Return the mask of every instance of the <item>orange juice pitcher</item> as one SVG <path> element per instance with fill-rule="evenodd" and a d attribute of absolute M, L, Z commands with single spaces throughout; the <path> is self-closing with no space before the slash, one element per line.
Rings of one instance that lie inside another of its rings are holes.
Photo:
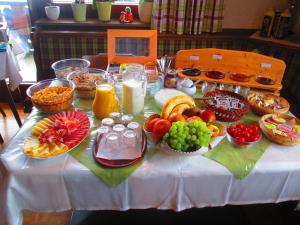
<path fill-rule="evenodd" d="M 97 81 L 95 82 L 96 86 L 96 90 L 95 97 L 93 102 L 93 106 L 92 106 L 95 117 L 102 119 L 103 118 L 108 117 L 111 112 L 119 112 L 120 110 L 120 105 L 119 100 L 116 95 L 113 81 L 108 79 L 104 79 L 104 80 Z"/>

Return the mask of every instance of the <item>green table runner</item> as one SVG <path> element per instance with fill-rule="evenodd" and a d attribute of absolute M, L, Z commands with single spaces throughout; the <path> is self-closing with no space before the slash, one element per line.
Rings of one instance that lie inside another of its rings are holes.
<path fill-rule="evenodd" d="M 237 179 L 242 179 L 248 175 L 252 170 L 257 162 L 261 157 L 269 145 L 271 143 L 262 135 L 261 141 L 254 145 L 250 147 L 246 148 L 242 148 L 236 147 L 229 142 L 226 137 L 215 147 L 210 151 L 204 154 L 204 156 L 217 162 L 221 164 L 227 168 Z M 259 117 L 255 115 L 251 112 L 248 112 L 242 119 L 242 121 L 248 123 L 254 122 L 258 122 Z M 226 124 L 225 126 L 229 126 L 229 123 Z"/>

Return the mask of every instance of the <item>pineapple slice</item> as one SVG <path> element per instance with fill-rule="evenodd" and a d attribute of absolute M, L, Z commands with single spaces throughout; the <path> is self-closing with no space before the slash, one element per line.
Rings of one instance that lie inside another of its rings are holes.
<path fill-rule="evenodd" d="M 43 119 L 36 123 L 36 124 L 32 129 L 32 134 L 35 136 L 39 136 L 41 132 L 42 132 L 47 129 L 51 126 L 52 126 L 54 122 L 48 118 L 45 118 Z"/>

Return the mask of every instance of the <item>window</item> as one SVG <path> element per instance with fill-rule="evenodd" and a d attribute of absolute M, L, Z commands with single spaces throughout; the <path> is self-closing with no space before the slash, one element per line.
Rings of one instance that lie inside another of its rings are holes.
<path fill-rule="evenodd" d="M 113 4 L 117 4 L 132 3 L 137 3 L 140 1 L 138 0 L 117 0 L 113 2 L 115 3 Z M 70 3 L 74 2 L 74 0 L 52 0 L 53 3 Z M 85 0 L 86 3 L 92 3 L 92 0 Z"/>

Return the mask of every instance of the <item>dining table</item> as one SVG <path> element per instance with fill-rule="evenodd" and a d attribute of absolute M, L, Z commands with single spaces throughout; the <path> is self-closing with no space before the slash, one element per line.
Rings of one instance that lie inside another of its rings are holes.
<path fill-rule="evenodd" d="M 144 157 L 135 164 L 122 168 L 108 168 L 95 162 L 92 153 L 95 146 L 96 131 L 100 124 L 100 120 L 95 118 L 91 109 L 92 100 L 75 99 L 72 107 L 85 113 L 89 118 L 91 126 L 89 134 L 81 144 L 70 152 L 48 159 L 37 159 L 28 157 L 23 153 L 24 141 L 30 134 L 33 127 L 40 119 L 49 115 L 34 109 L 16 135 L 11 140 L 0 155 L 0 225 L 21 225 L 23 220 L 23 210 L 29 210 L 37 212 L 56 212 L 68 210 L 113 210 L 146 209 L 150 208 L 180 211 L 196 207 L 198 208 L 230 205 L 241 205 L 261 203 L 276 203 L 293 200 L 300 200 L 300 146 L 284 146 L 273 143 L 264 138 L 264 147 L 254 164 L 245 164 L 236 157 L 226 159 L 224 164 L 212 157 L 205 155 L 227 140 L 225 135 L 219 137 L 213 141 L 212 149 L 204 154 L 183 154 L 173 151 L 168 151 L 148 140 L 147 149 Z M 153 97 L 147 96 L 145 100 L 144 112 L 134 118 L 142 124 L 145 118 L 154 113 L 159 113 L 160 109 L 155 103 Z M 251 151 L 255 152 L 256 148 L 235 150 L 237 155 L 241 152 L 247 157 L 245 160 L 251 160 L 252 155 Z M 226 147 L 219 149 L 219 154 L 226 154 Z M 247 117 L 256 118 L 250 111 Z M 225 167 L 225 163 L 231 163 L 232 167 Z M 245 173 L 241 174 L 242 169 Z"/>

